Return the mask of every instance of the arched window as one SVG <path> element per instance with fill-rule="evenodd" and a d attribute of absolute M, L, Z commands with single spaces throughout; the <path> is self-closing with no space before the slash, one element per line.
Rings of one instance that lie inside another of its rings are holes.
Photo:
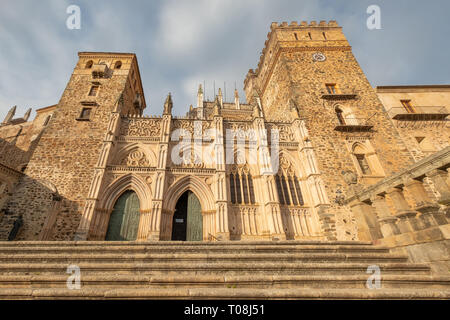
<path fill-rule="evenodd" d="M 90 61 L 86 62 L 85 69 L 89 69 L 92 68 L 93 64 L 93 61 L 92 60 L 88 60 Z"/>
<path fill-rule="evenodd" d="M 342 109 L 341 109 L 338 107 L 335 108 L 336 115 L 338 119 L 340 125 L 345 125 L 346 123 L 344 118 Z"/>
<path fill-rule="evenodd" d="M 232 171 L 230 174 L 230 188 L 231 200 L 230 198 L 232 204 L 243 204 L 241 205 L 250 204 L 254 204 L 256 203 L 255 199 L 253 183 L 252 177 L 250 173 L 249 169 L 247 165 L 241 166 L 233 166 Z"/>
<path fill-rule="evenodd" d="M 281 156 L 280 163 L 280 169 L 277 175 L 275 175 L 275 181 L 277 189 L 280 205 L 286 205 L 303 206 L 304 202 L 298 178 L 295 174 L 292 165 L 288 160 Z"/>
<path fill-rule="evenodd" d="M 116 61 L 115 66 L 114 64 L 114 69 L 120 69 L 122 65 L 122 62 L 120 61 Z"/>

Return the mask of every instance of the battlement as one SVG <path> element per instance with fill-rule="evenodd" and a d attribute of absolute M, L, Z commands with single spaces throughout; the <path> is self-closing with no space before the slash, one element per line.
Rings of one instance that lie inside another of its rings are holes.
<path fill-rule="evenodd" d="M 311 49 L 319 47 L 332 46 L 346 46 L 350 47 L 342 31 L 342 27 L 339 26 L 337 22 L 333 20 L 328 22 L 322 20 L 321 22 L 313 21 L 309 22 L 305 21 L 298 22 L 294 21 L 289 24 L 286 22 L 279 23 L 275 22 L 272 23 L 259 60 L 258 65 L 256 70 L 250 69 L 244 82 L 244 87 L 248 86 L 250 79 L 259 76 L 262 70 L 267 66 L 278 49 L 286 47 L 291 47 L 304 48 L 308 47 Z"/>

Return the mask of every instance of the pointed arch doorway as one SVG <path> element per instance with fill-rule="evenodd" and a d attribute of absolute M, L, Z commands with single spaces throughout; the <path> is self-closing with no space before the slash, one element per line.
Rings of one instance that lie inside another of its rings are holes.
<path fill-rule="evenodd" d="M 111 214 L 105 239 L 107 241 L 135 241 L 137 238 L 140 216 L 140 203 L 137 194 L 133 191 L 130 190 L 123 193 L 117 200 Z"/>
<path fill-rule="evenodd" d="M 172 233 L 171 240 L 176 241 L 203 241 L 203 219 L 201 211 L 201 206 L 200 202 L 194 193 L 190 191 L 186 191 L 179 199 L 176 205 L 172 223 Z"/>

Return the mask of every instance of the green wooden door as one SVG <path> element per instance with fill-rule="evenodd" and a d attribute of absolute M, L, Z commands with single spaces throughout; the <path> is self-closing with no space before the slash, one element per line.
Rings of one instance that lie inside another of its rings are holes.
<path fill-rule="evenodd" d="M 203 221 L 200 202 L 194 193 L 190 192 L 188 196 L 187 217 L 187 228 L 186 241 L 203 241 Z"/>
<path fill-rule="evenodd" d="M 139 199 L 136 193 L 132 191 L 127 191 L 122 194 L 116 202 L 113 212 L 111 214 L 106 237 L 106 241 L 133 241 L 137 239 L 140 216 L 140 206 Z"/>

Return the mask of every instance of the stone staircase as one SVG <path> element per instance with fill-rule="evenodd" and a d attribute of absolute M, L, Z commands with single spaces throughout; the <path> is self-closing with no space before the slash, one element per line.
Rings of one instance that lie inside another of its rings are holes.
<path fill-rule="evenodd" d="M 0 299 L 450 299 L 450 276 L 432 276 L 428 265 L 407 263 L 407 257 L 390 253 L 388 249 L 374 246 L 366 242 L 269 241 L 263 242 L 0 242 Z M 81 271 L 81 289 L 69 290 L 66 284 L 70 274 L 66 272 L 69 265 L 77 265 Z M 372 273 L 366 273 L 370 265 L 377 265 L 381 271 L 381 289 L 367 289 L 366 282 Z"/>

